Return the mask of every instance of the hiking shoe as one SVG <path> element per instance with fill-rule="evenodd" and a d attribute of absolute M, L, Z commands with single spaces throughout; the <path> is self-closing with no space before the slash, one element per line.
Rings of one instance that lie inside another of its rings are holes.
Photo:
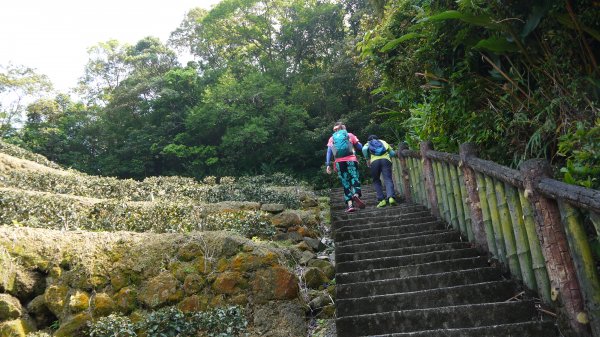
<path fill-rule="evenodd" d="M 388 200 L 389 204 L 392 206 L 397 204 L 396 200 L 392 197 L 391 196 Z"/>
<path fill-rule="evenodd" d="M 356 211 L 356 208 L 352 207 L 354 206 L 350 206 L 346 208 L 345 212 L 347 213 L 351 213 Z"/>
<path fill-rule="evenodd" d="M 379 208 L 386 207 L 387 205 L 387 201 L 385 200 L 381 200 L 377 205 L 376 207 Z"/>
<path fill-rule="evenodd" d="M 359 198 L 358 194 L 354 194 L 354 196 L 352 198 L 354 205 L 361 209 L 364 209 L 365 207 L 365 203 Z"/>

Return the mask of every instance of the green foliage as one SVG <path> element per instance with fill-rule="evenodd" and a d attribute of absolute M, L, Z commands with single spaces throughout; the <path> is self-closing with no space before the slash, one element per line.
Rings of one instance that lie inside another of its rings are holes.
<path fill-rule="evenodd" d="M 188 321 L 184 313 L 174 307 L 166 307 L 150 313 L 138 325 L 139 328 L 146 332 L 148 337 L 181 337 L 191 335 L 194 331 L 193 326 Z"/>
<path fill-rule="evenodd" d="M 567 158 L 566 162 L 566 166 L 561 168 L 561 172 L 564 174 L 563 178 L 566 183 L 577 184 L 589 188 L 600 188 L 600 119 L 597 119 L 592 127 L 587 123 L 581 122 L 576 124 L 576 128 L 570 132 L 560 137 L 558 154 Z"/>
<path fill-rule="evenodd" d="M 203 331 L 210 337 L 244 336 L 248 323 L 241 308 L 237 306 L 231 306 L 226 308 L 217 308 L 209 311 L 193 313 L 191 317 L 191 320 L 198 330 Z"/>
<path fill-rule="evenodd" d="M 134 325 L 129 318 L 120 315 L 114 314 L 110 314 L 109 316 L 103 317 L 92 323 L 89 323 L 90 330 L 89 331 L 89 337 L 133 337 L 137 336 Z"/>
<path fill-rule="evenodd" d="M 275 228 L 268 219 L 267 214 L 263 212 L 254 211 L 246 212 L 239 211 L 236 212 L 212 213 L 207 215 L 202 221 L 199 226 L 202 230 L 230 230 L 238 233 L 247 238 L 259 237 L 260 238 L 271 238 L 276 232 Z"/>
<path fill-rule="evenodd" d="M 587 11 L 591 1 L 581 0 L 572 3 L 572 12 L 559 1 L 533 1 L 508 4 L 479 1 L 433 1 L 400 0 L 389 2 L 380 19 L 365 23 L 363 39 L 357 45 L 361 59 L 367 66 L 363 72 L 377 88 L 371 92 L 380 98 L 380 115 L 386 125 L 402 125 L 400 133 L 415 147 L 419 141 L 432 140 L 438 150 L 455 152 L 459 144 L 467 141 L 479 144 L 483 156 L 504 164 L 516 166 L 523 160 L 534 157 L 555 159 L 560 147 L 567 148 L 581 137 L 571 134 L 578 123 L 596 119 L 600 113 L 596 103 L 599 93 L 597 65 L 592 50 L 597 44 L 595 30 L 597 19 Z M 588 174 L 595 174 L 598 163 L 583 157 L 576 159 L 570 153 L 563 162 L 555 162 L 571 175 L 587 166 Z M 574 17 L 582 31 L 577 32 Z M 569 179 L 582 182 L 586 177 Z M 573 48 L 574 42 L 582 48 Z"/>

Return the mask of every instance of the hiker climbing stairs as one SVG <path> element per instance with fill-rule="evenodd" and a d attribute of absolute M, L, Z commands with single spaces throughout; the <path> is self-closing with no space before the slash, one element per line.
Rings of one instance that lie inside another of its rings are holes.
<path fill-rule="evenodd" d="M 442 221 L 432 216 L 428 209 L 421 205 L 401 202 L 396 206 L 376 208 L 377 201 L 372 186 L 365 186 L 362 199 L 367 204 L 367 208 L 354 213 L 345 213 L 341 190 L 333 190 L 331 195 L 332 223 L 336 247 L 337 317 L 336 324 L 339 337 L 363 336 L 464 337 L 503 337 L 514 336 L 553 337 L 559 335 L 553 323 L 541 319 L 533 301 L 514 298 L 522 291 L 517 283 L 503 276 L 499 268 L 489 265 L 487 258 Z"/>

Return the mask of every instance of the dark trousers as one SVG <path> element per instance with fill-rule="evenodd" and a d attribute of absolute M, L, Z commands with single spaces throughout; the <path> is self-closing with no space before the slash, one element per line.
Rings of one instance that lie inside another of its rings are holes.
<path fill-rule="evenodd" d="M 352 197 L 355 193 L 361 196 L 361 186 L 359 178 L 358 167 L 358 162 L 354 161 L 350 161 L 348 162 L 340 162 L 336 163 L 336 167 L 338 174 L 338 176 L 342 184 L 344 191 L 344 198 L 347 203 Z"/>
<path fill-rule="evenodd" d="M 378 200 L 380 201 L 391 197 L 395 197 L 394 183 L 392 176 L 392 164 L 390 160 L 384 159 L 378 159 L 371 163 L 370 169 L 372 177 Z M 386 189 L 386 194 L 385 198 L 382 190 L 381 175 L 383 175 L 383 177 Z"/>

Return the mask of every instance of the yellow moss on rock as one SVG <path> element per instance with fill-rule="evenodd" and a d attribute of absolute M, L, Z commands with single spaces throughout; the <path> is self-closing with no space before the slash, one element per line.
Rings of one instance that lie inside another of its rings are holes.
<path fill-rule="evenodd" d="M 5 337 L 25 337 L 27 333 L 34 331 L 35 327 L 29 322 L 23 319 L 15 319 L 17 320 L 8 321 L 0 323 L 0 336 Z"/>
<path fill-rule="evenodd" d="M 54 337 L 87 337 L 86 331 L 88 323 L 92 320 L 91 316 L 88 312 L 84 312 L 70 317 L 66 319 L 54 333 Z"/>
<path fill-rule="evenodd" d="M 124 313 L 129 313 L 135 309 L 137 304 L 137 290 L 133 287 L 123 287 L 113 296 L 113 300 L 117 309 L 118 310 Z"/>
<path fill-rule="evenodd" d="M 93 313 L 95 317 L 108 315 L 115 310 L 115 304 L 112 298 L 108 294 L 104 293 L 97 293 L 92 300 L 92 307 Z"/>
<path fill-rule="evenodd" d="M 87 309 L 89 306 L 89 297 L 87 293 L 85 292 L 80 291 L 76 291 L 75 293 L 70 296 L 68 305 L 71 311 L 72 312 L 77 313 Z"/>
<path fill-rule="evenodd" d="M 69 288 L 63 285 L 50 285 L 46 290 L 44 294 L 46 305 L 51 312 L 58 317 L 60 317 L 64 307 L 67 299 Z"/>

